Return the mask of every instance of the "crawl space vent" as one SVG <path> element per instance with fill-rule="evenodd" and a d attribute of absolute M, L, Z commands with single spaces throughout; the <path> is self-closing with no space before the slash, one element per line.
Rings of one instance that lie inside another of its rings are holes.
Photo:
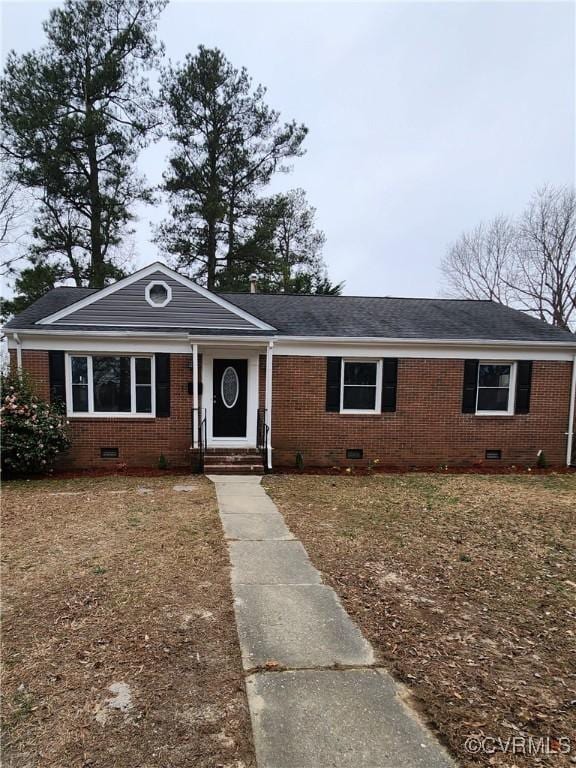
<path fill-rule="evenodd" d="M 108 458 L 110 459 L 119 457 L 119 449 L 116 447 L 106 447 L 100 449 L 101 458 Z"/>
<path fill-rule="evenodd" d="M 485 456 L 486 460 L 499 460 L 502 458 L 501 455 L 501 450 L 499 449 L 487 449 L 485 453 Z"/>
<path fill-rule="evenodd" d="M 346 452 L 346 458 L 349 459 L 362 459 L 363 457 L 363 449 L 357 448 L 353 449 L 347 449 Z"/>

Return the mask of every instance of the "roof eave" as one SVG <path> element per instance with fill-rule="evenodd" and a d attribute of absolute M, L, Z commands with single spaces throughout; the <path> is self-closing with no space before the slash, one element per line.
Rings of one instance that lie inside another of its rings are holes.
<path fill-rule="evenodd" d="M 550 340 L 471 338 L 448 339 L 444 338 L 371 337 L 345 336 L 304 336 L 286 335 L 276 332 L 262 331 L 262 333 L 246 335 L 216 334 L 209 335 L 195 334 L 188 331 L 176 332 L 163 332 L 161 329 L 152 336 L 158 339 L 187 339 L 205 342 L 209 340 L 228 340 L 235 341 L 260 339 L 281 342 L 319 344 L 362 344 L 367 346 L 386 345 L 425 345 L 496 347 L 547 347 L 576 350 L 576 340 Z M 134 330 L 113 330 L 109 331 L 95 330 L 75 330 L 52 327 L 18 328 L 6 327 L 1 331 L 6 335 L 16 334 L 50 336 L 93 337 L 111 337 L 150 338 L 151 333 Z"/>
<path fill-rule="evenodd" d="M 275 338 L 282 341 L 323 344 L 330 343 L 354 343 L 370 345 L 395 344 L 400 345 L 433 345 L 440 344 L 450 346 L 531 346 L 554 347 L 576 349 L 576 341 L 562 340 L 538 340 L 475 338 L 460 338 L 456 339 L 444 338 L 381 337 L 333 336 L 305 336 L 279 335 Z"/>

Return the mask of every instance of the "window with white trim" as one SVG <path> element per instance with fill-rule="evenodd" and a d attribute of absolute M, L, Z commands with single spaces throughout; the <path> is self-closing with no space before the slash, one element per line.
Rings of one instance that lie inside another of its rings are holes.
<path fill-rule="evenodd" d="M 382 360 L 365 360 L 361 358 L 342 360 L 341 379 L 341 391 L 340 412 L 345 413 L 379 413 L 381 404 Z"/>
<path fill-rule="evenodd" d="M 478 367 L 476 414 L 487 415 L 511 415 L 514 411 L 514 396 L 516 367 L 514 363 L 506 362 L 500 362 L 480 361 Z"/>
<path fill-rule="evenodd" d="M 167 305 L 172 300 L 172 289 L 165 281 L 152 281 L 146 286 L 145 293 L 146 301 L 152 306 L 161 308 Z"/>
<path fill-rule="evenodd" d="M 120 416 L 153 416 L 155 399 L 154 386 L 154 356 L 102 355 L 69 355 L 67 370 L 68 391 L 67 396 L 69 415 Z"/>

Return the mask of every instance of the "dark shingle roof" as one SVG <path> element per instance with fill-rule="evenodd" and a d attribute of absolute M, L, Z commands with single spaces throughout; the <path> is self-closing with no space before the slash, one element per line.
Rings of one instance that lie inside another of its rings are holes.
<path fill-rule="evenodd" d="M 228 294 L 222 294 L 226 300 L 275 327 L 279 335 L 297 336 L 390 338 L 399 339 L 537 341 L 565 342 L 576 344 L 576 336 L 570 332 L 553 327 L 522 312 L 487 301 L 374 297 L 290 295 L 286 294 Z M 30 329 L 37 321 L 93 293 L 93 289 L 62 287 L 51 291 L 6 324 L 6 328 Z M 66 326 L 66 330 L 121 331 L 123 327 Z M 184 333 L 186 328 L 139 328 L 140 331 Z M 269 335 L 264 331 L 241 331 L 238 335 Z M 230 336 L 230 331 L 207 331 L 206 335 L 225 333 Z M 192 333 L 205 333 L 202 329 L 191 329 Z"/>
<path fill-rule="evenodd" d="M 95 289 L 72 287 L 59 287 L 51 290 L 5 324 L 5 328 L 16 328 L 21 329 L 32 328 L 37 321 L 54 313 L 84 298 L 97 291 Z"/>
<path fill-rule="evenodd" d="M 224 298 L 276 327 L 281 334 L 299 336 L 366 337 L 445 340 L 468 339 L 576 342 L 576 336 L 570 332 L 553 327 L 544 322 L 519 311 L 488 301 L 408 298 L 246 294 L 223 294 Z"/>

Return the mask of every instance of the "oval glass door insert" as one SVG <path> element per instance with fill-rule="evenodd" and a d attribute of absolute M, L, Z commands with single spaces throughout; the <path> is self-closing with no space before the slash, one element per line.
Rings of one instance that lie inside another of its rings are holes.
<path fill-rule="evenodd" d="M 237 372 L 234 367 L 228 366 L 224 371 L 221 382 L 221 395 L 224 405 L 228 408 L 232 408 L 236 404 L 239 394 L 239 380 Z"/>

